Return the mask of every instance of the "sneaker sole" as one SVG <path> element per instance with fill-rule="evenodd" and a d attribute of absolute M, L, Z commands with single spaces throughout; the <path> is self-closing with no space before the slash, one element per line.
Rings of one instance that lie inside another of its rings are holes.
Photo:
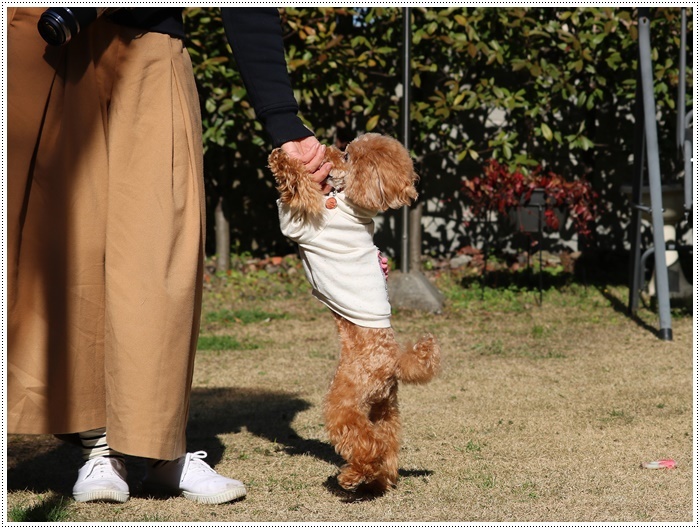
<path fill-rule="evenodd" d="M 207 504 L 219 504 L 229 502 L 246 496 L 247 492 L 245 486 L 238 486 L 217 494 L 204 495 L 183 491 L 182 494 L 185 498 L 198 503 Z"/>
<path fill-rule="evenodd" d="M 124 492 L 109 490 L 98 490 L 96 491 L 92 491 L 80 493 L 74 493 L 73 497 L 76 502 L 83 502 L 100 501 L 116 503 L 125 503 L 129 498 L 129 492 Z"/>

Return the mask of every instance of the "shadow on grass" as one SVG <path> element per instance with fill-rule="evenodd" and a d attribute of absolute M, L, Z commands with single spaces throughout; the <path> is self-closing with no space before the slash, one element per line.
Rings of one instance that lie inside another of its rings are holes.
<path fill-rule="evenodd" d="M 9 435 L 7 442 L 7 492 L 27 490 L 39 494 L 51 491 L 67 496 L 71 495 L 74 482 L 77 476 L 77 471 L 82 463 L 80 452 L 76 447 L 48 435 L 34 436 L 15 436 Z"/>
<path fill-rule="evenodd" d="M 219 439 L 219 435 L 239 432 L 244 429 L 255 435 L 282 446 L 286 454 L 293 455 L 305 454 L 337 466 L 343 463 L 330 444 L 317 439 L 305 439 L 299 436 L 291 425 L 297 414 L 310 408 L 310 403 L 294 394 L 245 388 L 194 388 L 191 396 L 190 417 L 187 430 L 188 451 L 204 450 L 208 453 L 207 462 L 213 467 L 221 460 L 226 448 Z M 73 484 L 82 461 L 79 448 L 50 436 L 24 436 L 10 436 L 8 444 L 8 491 L 28 490 L 39 494 L 48 490 L 71 497 Z M 140 480 L 143 476 L 145 465 L 142 459 L 127 457 L 126 461 L 129 485 L 133 496 L 144 495 Z M 400 471 L 403 477 L 429 475 L 431 471 Z M 335 478 L 330 476 L 329 481 L 335 482 Z"/>
<path fill-rule="evenodd" d="M 297 414 L 310 408 L 311 404 L 294 393 L 266 391 L 247 388 L 195 388 L 192 394 L 191 412 L 187 437 L 190 450 L 206 450 L 209 456 L 208 461 L 213 465 L 222 459 L 225 448 L 218 439 L 218 435 L 239 432 L 244 428 L 252 434 L 282 446 L 282 450 L 289 455 L 308 455 L 336 466 L 342 465 L 343 461 L 330 444 L 316 439 L 305 439 L 299 436 L 291 425 Z M 338 486 L 335 476 L 330 476 L 324 483 L 324 487 L 345 502 L 351 503 L 370 500 L 375 497 L 371 492 L 360 490 L 356 493 L 347 492 Z M 432 470 L 400 470 L 400 476 L 406 478 L 432 475 Z"/>
<path fill-rule="evenodd" d="M 627 303 L 615 296 L 603 286 L 598 286 L 597 289 L 604 298 L 610 302 L 612 308 L 617 312 L 624 315 L 641 328 L 657 337 L 660 331 L 643 320 L 636 314 L 629 312 Z"/>
<path fill-rule="evenodd" d="M 8 522 L 14 522 L 24 523 L 31 522 L 60 522 L 65 520 L 66 509 L 69 500 L 63 495 L 52 493 L 41 499 L 42 500 L 30 507 L 16 507 L 8 511 Z"/>
<path fill-rule="evenodd" d="M 331 446 L 319 440 L 301 438 L 290 426 L 296 415 L 310 407 L 308 402 L 291 393 L 234 388 L 194 388 L 191 395 L 190 416 L 187 431 L 188 451 L 205 450 L 208 454 L 207 462 L 213 467 L 222 459 L 225 448 L 217 438 L 219 434 L 239 432 L 243 429 L 268 440 L 282 445 L 285 452 L 291 455 L 307 454 L 338 465 L 341 461 Z M 7 450 L 7 482 L 8 492 L 26 490 L 39 494 L 51 491 L 70 497 L 73 485 L 82 462 L 80 450 L 72 444 L 64 442 L 50 435 L 14 435 L 8 437 Z M 140 481 L 146 468 L 142 459 L 128 457 L 126 462 L 131 493 L 142 494 Z"/>
<path fill-rule="evenodd" d="M 189 450 L 206 450 L 209 456 L 208 460 L 212 465 L 221 460 L 225 448 L 216 437 L 220 434 L 240 432 L 244 428 L 254 435 L 282 445 L 284 452 L 290 455 L 308 454 L 318 459 L 334 464 L 339 464 L 341 460 L 330 445 L 317 439 L 305 439 L 299 436 L 291 425 L 297 414 L 310 408 L 310 403 L 294 394 L 280 391 L 276 392 L 243 388 L 195 388 L 192 393 L 190 418 L 187 433 Z"/>
<path fill-rule="evenodd" d="M 324 488 L 344 503 L 355 503 L 368 502 L 377 499 L 380 495 L 373 494 L 372 492 L 361 488 L 354 492 L 345 490 L 339 486 L 335 476 L 330 476 L 323 484 Z"/>
<path fill-rule="evenodd" d="M 356 503 L 372 501 L 386 494 L 384 493 L 377 493 L 370 488 L 361 486 L 355 491 L 348 491 L 340 487 L 335 476 L 331 476 L 322 484 L 330 493 L 339 498 L 344 503 Z M 399 476 L 403 478 L 418 477 L 423 477 L 432 475 L 434 471 L 424 470 L 399 470 Z"/>
<path fill-rule="evenodd" d="M 38 517 L 43 512 L 49 512 L 52 503 L 60 502 L 55 495 L 64 501 L 72 500 L 72 491 L 79 469 L 83 463 L 80 449 L 73 443 L 61 440 L 51 435 L 9 435 L 7 443 L 7 492 L 27 491 L 40 495 L 49 494 L 48 499 L 32 509 Z M 146 467 L 141 458 L 125 457 L 127 471 L 127 482 L 132 493 L 140 491 L 142 478 Z"/>

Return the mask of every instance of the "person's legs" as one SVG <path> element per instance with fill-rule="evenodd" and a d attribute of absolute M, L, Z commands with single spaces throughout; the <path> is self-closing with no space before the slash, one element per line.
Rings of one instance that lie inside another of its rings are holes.
<path fill-rule="evenodd" d="M 67 434 L 106 424 L 103 351 L 104 347 L 104 246 L 106 217 L 107 151 L 104 123 L 107 87 L 98 81 L 95 66 L 98 61 L 110 62 L 112 34 L 107 27 L 94 39 L 88 32 L 78 36 L 70 46 L 48 47 L 38 34 L 37 22 L 43 8 L 12 8 L 8 31 L 8 285 L 8 428 L 11 432 Z M 75 435 L 83 445 L 85 463 L 79 471 L 73 493 L 76 501 L 127 501 L 129 494 L 122 457 L 107 447 L 103 428 Z"/>
<path fill-rule="evenodd" d="M 108 417 L 107 435 L 111 446 L 122 452 L 152 458 L 146 475 L 147 486 L 165 488 L 201 503 L 223 503 L 246 495 L 243 483 L 219 475 L 204 462 L 205 452 L 185 453 L 185 431 L 201 306 L 204 230 L 204 203 L 201 126 L 198 97 L 189 57 L 180 40 L 156 34 L 145 34 L 123 44 L 118 76 L 115 80 L 110 107 L 109 145 L 110 159 L 106 265 L 107 313 L 106 357 Z"/>
<path fill-rule="evenodd" d="M 107 434 L 110 446 L 123 453 L 157 459 L 176 459 L 186 453 L 185 433 L 200 314 L 203 264 L 203 227 L 204 209 L 201 131 L 197 93 L 189 59 L 180 40 L 156 33 L 139 34 L 124 27 L 109 106 L 108 129 L 109 171 L 105 266 L 106 276 L 106 324 L 105 361 L 107 405 Z"/>
<path fill-rule="evenodd" d="M 189 59 L 180 41 L 162 35 L 140 34 L 100 19 L 63 48 L 46 47 L 35 29 L 41 9 L 27 10 L 13 8 L 8 33 L 8 284 L 8 432 L 69 434 L 106 426 L 106 436 L 117 451 L 136 456 L 174 461 L 153 465 L 152 480 L 206 502 L 228 501 L 246 493 L 241 483 L 217 475 L 201 459 L 201 454 L 185 454 L 185 435 L 193 362 L 199 323 L 203 258 L 204 204 L 199 104 Z M 117 459 L 99 455 L 85 461 L 76 481 L 76 499 L 125 501 L 124 472 Z"/>
<path fill-rule="evenodd" d="M 17 8 L 8 28 L 8 145 L 7 198 L 8 270 L 7 425 L 10 433 L 71 433 L 105 425 L 103 346 L 104 342 L 104 251 L 105 202 L 107 157 L 102 110 L 95 83 L 89 47 L 80 45 L 58 48 L 47 46 L 37 32 L 37 20 L 43 9 Z"/>

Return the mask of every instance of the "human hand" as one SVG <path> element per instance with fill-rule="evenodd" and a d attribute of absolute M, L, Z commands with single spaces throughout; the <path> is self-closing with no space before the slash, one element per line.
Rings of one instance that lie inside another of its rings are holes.
<path fill-rule="evenodd" d="M 329 174 L 332 167 L 331 163 L 323 163 L 326 147 L 319 142 L 316 137 L 312 136 L 290 141 L 281 145 L 282 150 L 290 157 L 301 161 L 311 175 L 312 180 L 320 184 L 322 192 L 325 194 L 329 193 L 333 188 L 325 182 Z"/>

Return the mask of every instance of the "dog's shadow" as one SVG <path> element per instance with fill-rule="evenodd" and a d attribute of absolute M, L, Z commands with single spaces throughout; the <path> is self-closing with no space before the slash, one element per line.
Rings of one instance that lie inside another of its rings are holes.
<path fill-rule="evenodd" d="M 212 467 L 222 460 L 225 448 L 219 439 L 219 435 L 239 432 L 244 429 L 252 434 L 281 446 L 283 451 L 290 455 L 308 455 L 337 466 L 342 465 L 343 461 L 330 444 L 319 439 L 303 439 L 291 426 L 298 413 L 310 409 L 312 404 L 295 394 L 281 391 L 277 392 L 245 388 L 194 388 L 191 396 L 190 417 L 187 430 L 188 451 L 204 450 L 208 453 L 207 461 Z M 42 494 L 48 490 L 69 496 L 81 462 L 80 450 L 51 436 L 12 435 L 7 441 L 7 492 L 27 490 Z M 143 461 L 137 458 L 126 458 L 130 488 L 137 496 L 143 494 L 139 483 L 144 471 Z M 330 476 L 324 484 L 328 490 L 345 501 L 351 502 L 362 501 L 374 497 L 360 490 L 356 493 L 349 493 L 338 486 L 334 476 Z M 400 476 L 430 475 L 432 471 L 400 471 Z"/>
<path fill-rule="evenodd" d="M 219 434 L 240 432 L 244 427 L 249 433 L 282 446 L 283 451 L 290 455 L 306 454 L 333 464 L 338 464 L 342 462 L 329 444 L 318 439 L 305 439 L 298 435 L 291 425 L 297 414 L 311 408 L 311 404 L 297 395 L 285 392 L 276 392 L 251 389 L 219 388 L 197 388 L 192 392 L 191 413 L 187 431 L 188 445 L 196 446 L 208 452 L 210 458 L 214 464 L 221 459 L 225 447 L 217 440 Z"/>
<path fill-rule="evenodd" d="M 343 503 L 359 503 L 374 500 L 391 492 L 387 491 L 378 492 L 371 488 L 366 488 L 361 484 L 356 491 L 348 491 L 340 487 L 334 475 L 326 479 L 323 485 L 328 491 L 340 499 Z M 432 475 L 434 471 L 426 470 L 399 470 L 399 477 L 423 477 Z"/>

